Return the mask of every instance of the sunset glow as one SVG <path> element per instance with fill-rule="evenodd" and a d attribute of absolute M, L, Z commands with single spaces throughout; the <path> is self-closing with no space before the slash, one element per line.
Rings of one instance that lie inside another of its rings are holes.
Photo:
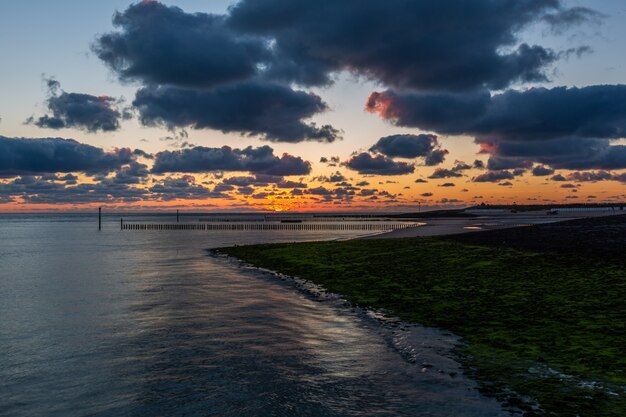
<path fill-rule="evenodd" d="M 101 205 L 114 210 L 154 210 L 158 209 L 296 211 L 405 210 L 490 204 L 618 202 L 625 198 L 626 158 L 624 135 L 624 61 L 610 51 L 607 39 L 621 33 L 607 6 L 599 31 L 612 34 L 578 39 L 567 31 L 598 29 L 582 18 L 578 26 L 550 31 L 541 11 L 532 11 L 526 21 L 485 28 L 484 50 L 470 56 L 445 33 L 413 32 L 413 26 L 397 28 L 398 39 L 388 39 L 388 50 L 375 47 L 375 33 L 386 29 L 374 19 L 368 32 L 358 32 L 365 49 L 356 52 L 340 33 L 330 31 L 325 39 L 310 36 L 303 21 L 293 19 L 291 33 L 310 47 L 309 56 L 291 56 L 286 35 L 280 30 L 265 32 L 248 16 L 247 2 L 207 5 L 207 10 L 185 10 L 185 6 L 146 0 L 136 3 L 81 9 L 85 20 L 117 12 L 112 22 L 103 21 L 89 30 L 58 23 L 74 43 L 51 60 L 42 57 L 29 64 L 33 71 L 20 71 L 24 65 L 15 47 L 5 49 L 9 76 L 1 81 L 5 99 L 0 105 L 0 151 L 10 159 L 0 159 L 0 212 L 63 210 L 90 210 Z M 542 50 L 543 56 L 532 68 L 504 68 L 517 58 Z M 18 7 L 3 14 L 14 20 L 25 19 L 29 11 Z M 483 27 L 482 15 L 466 17 L 467 26 Z M 57 35 L 51 35 L 40 47 L 49 48 Z M 16 43 L 28 34 L 16 29 Z M 491 58 L 491 69 L 477 66 Z M 516 39 L 514 45 L 502 43 L 509 36 Z M 437 53 L 424 40 L 431 36 Z M 400 48 L 410 48 L 411 54 L 398 54 Z M 88 59 L 75 57 L 80 49 Z M 489 39 L 489 29 L 500 34 Z M 16 83 L 26 92 L 17 94 Z M 518 33 L 518 25 L 529 29 Z"/>

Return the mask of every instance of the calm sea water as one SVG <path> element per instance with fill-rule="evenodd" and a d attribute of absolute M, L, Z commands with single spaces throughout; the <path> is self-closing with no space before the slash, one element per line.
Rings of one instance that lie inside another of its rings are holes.
<path fill-rule="evenodd" d="M 450 371 L 457 364 L 432 352 L 440 344 L 447 345 L 446 336 L 428 329 L 402 328 L 378 321 L 332 297 L 317 297 L 275 277 L 208 254 L 207 248 L 236 244 L 323 239 L 354 236 L 354 232 L 281 232 L 119 231 L 119 218 L 106 218 L 102 232 L 97 231 L 97 219 L 92 215 L 0 215 L 0 416 L 250 416 L 488 416 L 505 414 L 497 403 L 479 395 L 473 383 Z M 421 363 L 425 360 L 436 364 L 432 367 Z"/>

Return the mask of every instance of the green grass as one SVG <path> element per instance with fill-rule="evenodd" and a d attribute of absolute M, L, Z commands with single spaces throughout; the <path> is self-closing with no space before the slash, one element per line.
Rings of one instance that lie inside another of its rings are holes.
<path fill-rule="evenodd" d="M 310 280 L 344 296 L 354 304 L 383 309 L 407 321 L 448 329 L 463 337 L 465 344 L 456 350 L 467 372 L 479 381 L 483 392 L 524 409 L 528 415 L 593 416 L 626 416 L 625 385 L 626 381 L 626 271 L 620 266 L 597 260 L 468 245 L 434 238 L 414 238 L 247 246 L 219 249 L 223 252 L 253 265 Z M 599 383 L 595 389 L 580 385 L 584 381 Z M 528 405 L 537 402 L 542 409 L 534 413 Z M 574 377 L 563 378 L 549 370 Z"/>

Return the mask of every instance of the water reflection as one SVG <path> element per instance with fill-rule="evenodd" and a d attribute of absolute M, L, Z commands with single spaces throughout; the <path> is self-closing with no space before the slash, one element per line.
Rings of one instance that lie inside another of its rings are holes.
<path fill-rule="evenodd" d="M 329 232 L 292 234 L 255 232 L 198 233 L 164 232 L 121 233 L 111 228 L 95 233 L 91 221 L 31 221 L 0 218 L 0 231 L 5 238 L 0 245 L 0 317 L 0 351 L 4 352 L 0 372 L 0 414 L 15 416 L 40 415 L 103 415 L 330 416 L 426 415 L 486 416 L 503 414 L 496 402 L 480 397 L 469 382 L 433 371 L 421 372 L 421 367 L 404 359 L 394 342 L 395 338 L 411 338 L 410 332 L 393 331 L 334 301 L 323 301 L 296 290 L 292 286 L 252 270 L 241 269 L 226 260 L 209 257 L 204 248 L 239 243 L 304 240 L 330 237 Z M 412 337 L 426 337 L 417 332 Z"/>

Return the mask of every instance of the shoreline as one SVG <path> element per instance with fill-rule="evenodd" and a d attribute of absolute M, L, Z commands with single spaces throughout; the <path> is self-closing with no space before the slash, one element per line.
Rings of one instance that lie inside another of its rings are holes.
<path fill-rule="evenodd" d="M 574 213 L 570 213 L 554 215 L 546 215 L 544 211 L 539 212 L 505 213 L 497 215 L 464 218 L 460 217 L 444 217 L 430 218 L 426 217 L 419 220 L 425 224 L 417 227 L 384 232 L 353 238 L 358 240 L 365 239 L 382 239 L 405 238 L 432 236 L 440 236 L 479 232 L 491 230 L 499 230 L 543 224 L 548 224 L 588 218 L 619 216 L 624 212 Z"/>
<path fill-rule="evenodd" d="M 353 317 L 361 321 L 372 331 L 380 335 L 390 348 L 408 364 L 418 368 L 416 383 L 432 385 L 437 384 L 441 390 L 446 392 L 446 398 L 450 401 L 462 402 L 471 409 L 480 406 L 485 407 L 479 416 L 511 416 L 517 415 L 521 412 L 516 406 L 505 404 L 492 397 L 482 393 L 478 381 L 465 371 L 455 352 L 463 343 L 463 338 L 444 328 L 423 325 L 418 323 L 408 322 L 394 316 L 389 312 L 371 307 L 352 304 L 339 293 L 333 292 L 316 282 L 295 276 L 282 274 L 273 270 L 252 265 L 236 257 L 222 253 L 215 249 L 208 249 L 209 255 L 242 269 L 259 279 L 266 279 L 278 282 L 317 302 L 328 303 L 347 317 Z"/>
<path fill-rule="evenodd" d="M 463 338 L 464 345 L 455 350 L 455 358 L 463 363 L 467 375 L 480 383 L 481 392 L 500 401 L 507 410 L 514 406 L 532 415 L 622 416 L 626 410 L 626 379 L 624 360 L 617 352 L 626 342 L 619 335 L 619 315 L 626 273 L 619 257 L 619 242 L 626 242 L 626 216 L 587 216 L 550 217 L 550 223 L 538 216 L 532 216 L 538 227 L 513 227 L 521 217 L 499 216 L 505 226 L 479 233 L 442 234 L 446 229 L 439 223 L 439 233 L 419 239 L 390 239 L 390 233 L 344 241 L 244 246 L 218 249 L 219 253 L 225 254 L 247 264 L 272 271 L 284 276 L 308 280 L 348 300 L 351 304 L 384 311 L 406 322 L 447 330 Z M 604 252 L 582 252 L 571 242 L 577 239 L 588 246 L 603 249 L 606 245 L 605 234 L 615 231 L 610 237 L 618 251 L 609 256 L 592 257 Z M 521 249 L 515 247 L 515 239 L 520 240 Z M 606 353 L 598 363 L 598 352 Z M 470 219 L 471 223 L 486 221 L 481 219 Z M 423 231 L 426 225 L 412 230 Z"/>

